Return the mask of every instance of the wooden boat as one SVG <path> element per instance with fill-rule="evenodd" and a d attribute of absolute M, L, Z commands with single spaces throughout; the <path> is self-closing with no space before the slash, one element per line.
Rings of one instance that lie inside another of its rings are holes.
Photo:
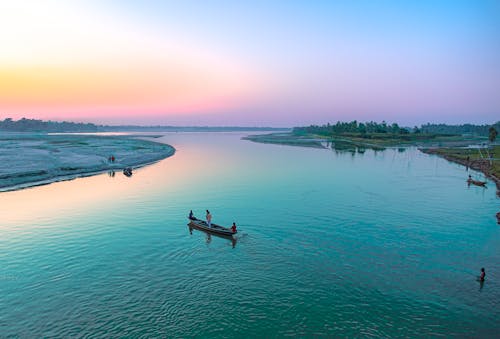
<path fill-rule="evenodd" d="M 123 174 L 128 177 L 132 176 L 132 168 L 128 167 L 123 170 Z"/>
<path fill-rule="evenodd" d="M 212 223 L 210 228 L 208 225 L 204 220 L 196 219 L 198 218 L 194 218 L 189 220 L 190 221 L 188 225 L 191 227 L 211 233 L 225 236 L 229 236 L 232 237 L 235 233 L 236 235 L 237 231 L 233 233 L 231 229 Z"/>
<path fill-rule="evenodd" d="M 468 179 L 467 182 L 469 184 L 473 184 L 477 186 L 485 187 L 486 183 L 486 182 L 474 180 L 472 179 Z"/>

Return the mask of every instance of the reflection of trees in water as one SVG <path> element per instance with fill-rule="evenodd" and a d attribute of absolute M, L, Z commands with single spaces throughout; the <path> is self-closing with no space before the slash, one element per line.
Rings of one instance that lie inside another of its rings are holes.
<path fill-rule="evenodd" d="M 371 150 L 375 152 L 382 151 L 386 148 L 376 145 L 358 144 L 352 142 L 344 141 L 339 141 L 335 140 L 326 145 L 337 153 L 335 154 L 350 153 L 354 156 L 355 154 L 359 154 L 363 155 L 367 150 Z M 402 148 L 397 150 L 401 151 L 399 152 L 404 152 L 406 148 Z"/>

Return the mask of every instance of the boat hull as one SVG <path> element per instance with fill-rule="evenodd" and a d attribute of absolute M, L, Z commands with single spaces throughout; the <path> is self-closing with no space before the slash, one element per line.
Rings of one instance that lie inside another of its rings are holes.
<path fill-rule="evenodd" d="M 231 237 L 237 233 L 237 231 L 233 233 L 231 229 L 215 224 L 212 223 L 210 228 L 208 225 L 205 221 L 198 219 L 191 219 L 188 225 L 191 227 L 211 233 Z"/>
<path fill-rule="evenodd" d="M 478 181 L 470 179 L 468 180 L 467 181 L 469 185 L 472 184 L 478 186 L 480 186 L 485 187 L 486 183 L 487 182 Z"/>

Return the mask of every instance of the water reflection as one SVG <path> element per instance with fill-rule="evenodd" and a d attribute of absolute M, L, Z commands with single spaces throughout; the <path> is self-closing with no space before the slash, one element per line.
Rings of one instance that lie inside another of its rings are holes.
<path fill-rule="evenodd" d="M 193 232 L 193 228 L 194 229 L 200 232 L 205 233 L 206 237 L 206 243 L 209 244 L 212 240 L 212 236 L 215 236 L 219 238 L 225 239 L 231 241 L 232 247 L 233 248 L 235 248 L 237 242 L 237 238 L 236 238 L 233 236 L 228 236 L 217 234 L 213 234 L 204 230 L 191 227 L 190 224 L 188 224 L 189 232 L 192 236 Z"/>
<path fill-rule="evenodd" d="M 349 152 L 353 155 L 357 154 L 364 154 L 367 149 L 372 150 L 376 152 L 385 150 L 386 148 L 381 146 L 362 143 L 358 143 L 350 141 L 338 140 L 333 141 L 329 142 L 328 141 L 327 146 L 336 152 L 336 154 L 344 153 Z M 398 151 L 403 153 L 406 149 L 404 148 L 399 148 Z"/>

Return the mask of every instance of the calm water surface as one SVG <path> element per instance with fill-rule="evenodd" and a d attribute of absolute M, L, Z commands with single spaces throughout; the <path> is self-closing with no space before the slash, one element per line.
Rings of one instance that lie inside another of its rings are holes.
<path fill-rule="evenodd" d="M 106 174 L 14 192 L 0 193 L 0 337 L 69 336 L 267 337 L 280 336 L 459 336 L 494 337 L 500 331 L 500 227 L 494 218 L 500 204 L 491 181 L 488 189 L 466 186 L 466 169 L 414 150 L 355 153 L 259 144 L 240 140 L 241 133 L 171 133 L 160 139 L 178 149 L 173 157 L 136 171 L 130 179 L 118 173 L 113 178 Z M 186 216 L 191 208 L 200 217 L 210 208 L 215 222 L 226 225 L 236 221 L 240 229 L 236 243 L 198 231 L 188 232 Z M 474 279 L 484 265 L 488 279 L 482 286 Z"/>

